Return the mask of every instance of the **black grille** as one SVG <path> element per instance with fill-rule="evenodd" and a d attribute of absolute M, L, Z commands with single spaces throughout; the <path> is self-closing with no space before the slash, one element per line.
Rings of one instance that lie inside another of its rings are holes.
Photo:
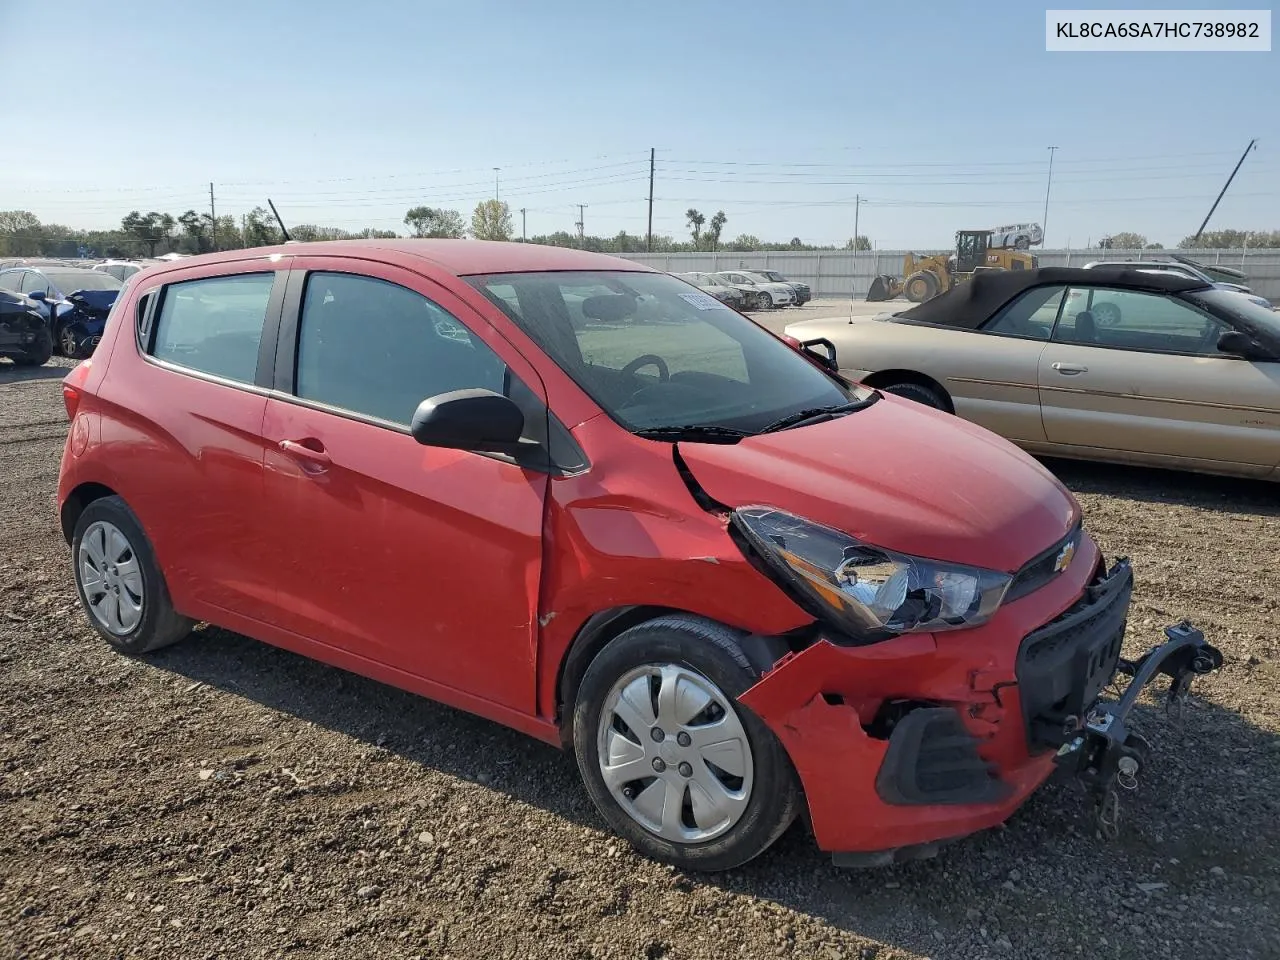
<path fill-rule="evenodd" d="M 1034 591 L 1047 583 L 1062 571 L 1055 569 L 1059 557 L 1068 545 L 1072 545 L 1073 549 L 1078 547 L 1082 529 L 1077 525 L 1066 536 L 1030 561 L 1015 575 L 1005 597 L 1006 602 L 1013 601 Z"/>
<path fill-rule="evenodd" d="M 1033 747 L 1055 747 L 1065 741 L 1064 726 L 1067 717 L 1084 715 L 1113 677 L 1119 660 L 1132 589 L 1132 572 L 1127 560 L 1119 560 L 1111 570 L 1096 577 L 1079 601 L 1062 615 L 1028 635 L 1021 644 L 1016 668 L 1021 702 L 1028 727 L 1028 739 Z"/>
<path fill-rule="evenodd" d="M 923 707 L 909 712 L 895 725 L 884 762 L 877 776 L 877 791 L 888 804 L 964 804 L 990 802 L 1002 798 L 1009 788 L 995 776 L 993 767 L 979 756 L 977 748 L 980 741 L 966 730 L 958 714 L 950 707 Z"/>

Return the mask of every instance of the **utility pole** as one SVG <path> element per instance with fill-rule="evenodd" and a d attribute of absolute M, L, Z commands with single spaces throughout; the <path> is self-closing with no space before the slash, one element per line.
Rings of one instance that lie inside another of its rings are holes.
<path fill-rule="evenodd" d="M 654 192 L 655 148 L 651 147 L 650 164 L 649 190 L 648 203 L 648 226 L 646 240 L 646 252 L 651 252 L 652 248 L 652 227 Z"/>
<path fill-rule="evenodd" d="M 493 169 L 495 173 L 495 201 L 499 200 L 499 174 L 500 168 L 496 166 Z"/>
<path fill-rule="evenodd" d="M 587 206 L 586 204 L 577 204 L 579 211 L 579 218 L 576 224 L 579 234 L 580 248 L 584 247 L 584 217 L 583 212 Z"/>
<path fill-rule="evenodd" d="M 1249 153 L 1256 146 L 1256 139 L 1252 139 L 1249 143 L 1208 213 L 1193 238 L 1191 246 L 1194 246 L 1200 237 L 1233 179 Z"/>
<path fill-rule="evenodd" d="M 527 208 L 520 208 L 520 212 L 522 217 L 522 242 L 527 242 L 526 219 Z"/>
<path fill-rule="evenodd" d="M 853 245 L 855 256 L 858 249 L 858 242 L 859 236 L 858 232 L 860 205 L 860 194 L 855 196 L 855 220 L 854 245 Z"/>
<path fill-rule="evenodd" d="M 1044 211 L 1041 228 L 1042 230 L 1042 245 L 1047 244 L 1047 219 L 1049 204 L 1049 200 L 1052 177 L 1052 169 L 1054 156 L 1057 146 L 1049 146 L 1048 149 L 1050 154 Z"/>
<path fill-rule="evenodd" d="M 213 252 L 217 252 L 217 224 L 213 183 L 210 182 L 209 187 L 211 222 L 211 243 Z"/>

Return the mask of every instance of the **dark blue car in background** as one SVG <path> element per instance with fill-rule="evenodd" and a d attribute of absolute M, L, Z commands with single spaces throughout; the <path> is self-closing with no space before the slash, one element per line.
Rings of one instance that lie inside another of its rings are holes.
<path fill-rule="evenodd" d="M 0 271 L 0 287 L 23 295 L 39 303 L 42 314 L 49 322 L 54 341 L 55 351 L 65 356 L 80 359 L 90 356 L 100 339 L 110 310 L 124 283 L 104 272 L 73 267 L 51 266 L 22 266 Z"/>

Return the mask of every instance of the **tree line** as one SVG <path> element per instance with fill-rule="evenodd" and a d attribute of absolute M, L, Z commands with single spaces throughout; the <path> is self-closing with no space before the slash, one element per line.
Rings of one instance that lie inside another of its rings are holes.
<path fill-rule="evenodd" d="M 1248 231 L 1227 229 L 1203 233 L 1198 239 L 1193 234 L 1183 238 L 1178 245 L 1178 249 L 1230 249 L 1253 248 L 1280 248 L 1280 231 Z M 1123 231 L 1101 239 L 1098 243 L 1098 249 L 1138 250 L 1145 249 L 1164 249 L 1163 244 L 1149 241 L 1146 235 L 1132 231 Z"/>
<path fill-rule="evenodd" d="M 213 216 L 190 209 L 175 217 L 172 213 L 131 211 L 116 229 L 88 230 L 41 222 L 32 212 L 20 210 L 0 211 L 0 256 L 101 257 L 151 257 L 173 252 L 188 254 L 271 245 L 284 239 L 272 213 L 258 206 L 239 219 L 231 215 Z M 725 240 L 724 232 L 728 219 L 722 210 L 708 218 L 694 207 L 686 211 L 689 241 L 656 233 L 648 244 L 644 235 L 620 231 L 612 237 L 560 231 L 528 237 L 528 242 L 610 253 L 721 251 L 728 252 L 831 250 L 871 250 L 873 245 L 864 234 L 848 240 L 842 247 L 806 244 L 798 236 L 778 243 L 744 233 Z M 458 210 L 422 205 L 408 209 L 403 219 L 408 236 L 497 240 L 525 239 L 516 235 L 512 212 L 507 202 L 494 199 L 478 202 L 468 222 Z M 1182 239 L 1179 248 L 1280 248 L 1280 231 L 1220 230 Z M 355 231 L 309 223 L 289 227 L 291 238 L 302 241 L 401 237 L 398 232 L 371 228 Z M 1139 232 L 1123 231 L 1100 240 L 1101 249 L 1160 249 Z"/>

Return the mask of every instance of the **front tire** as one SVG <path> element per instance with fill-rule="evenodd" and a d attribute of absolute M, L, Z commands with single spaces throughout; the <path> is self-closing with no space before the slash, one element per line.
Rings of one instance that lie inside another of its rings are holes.
<path fill-rule="evenodd" d="M 904 284 L 904 293 L 909 301 L 915 303 L 923 303 L 934 297 L 938 291 L 938 283 L 933 274 L 926 271 L 918 271 L 907 278 Z"/>
<path fill-rule="evenodd" d="M 938 391 L 926 385 L 913 382 L 900 382 L 880 388 L 883 392 L 895 395 L 943 411 L 947 411 L 947 404 Z"/>
<path fill-rule="evenodd" d="M 78 351 L 78 344 L 75 333 L 74 323 L 68 322 L 62 322 L 57 325 L 56 334 L 56 350 L 60 355 L 70 358 L 75 358 Z"/>
<path fill-rule="evenodd" d="M 175 611 L 153 551 L 135 515 L 118 495 L 95 500 L 83 510 L 76 524 L 72 540 L 75 580 L 80 601 L 92 626 L 115 649 L 128 655 L 142 655 L 176 642 L 189 634 L 194 622 Z"/>
<path fill-rule="evenodd" d="M 761 854 L 789 827 L 800 808 L 798 781 L 785 750 L 765 724 L 736 700 L 760 678 L 730 630 L 714 622 L 672 615 L 640 624 L 615 637 L 592 661 L 579 687 L 573 717 L 573 740 L 579 770 L 589 795 L 610 827 L 644 855 L 691 870 L 717 871 L 735 868 Z"/>

